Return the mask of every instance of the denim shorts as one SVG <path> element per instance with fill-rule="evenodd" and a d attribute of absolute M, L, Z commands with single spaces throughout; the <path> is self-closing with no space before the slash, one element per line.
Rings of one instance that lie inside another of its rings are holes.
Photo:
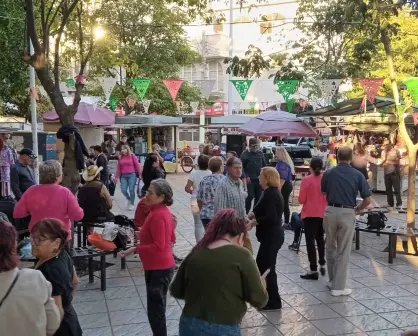
<path fill-rule="evenodd" d="M 240 328 L 239 324 L 229 325 L 215 324 L 211 324 L 205 321 L 198 319 L 185 317 L 183 314 L 180 319 L 179 328 L 179 336 L 241 336 Z"/>

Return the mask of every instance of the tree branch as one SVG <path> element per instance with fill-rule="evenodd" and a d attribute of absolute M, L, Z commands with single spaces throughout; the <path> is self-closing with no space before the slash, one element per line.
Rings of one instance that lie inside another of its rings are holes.
<path fill-rule="evenodd" d="M 26 13 L 27 23 L 28 36 L 32 42 L 34 48 L 35 54 L 40 55 L 41 55 L 43 51 L 39 41 L 36 29 L 34 13 L 32 0 L 25 0 Z"/>

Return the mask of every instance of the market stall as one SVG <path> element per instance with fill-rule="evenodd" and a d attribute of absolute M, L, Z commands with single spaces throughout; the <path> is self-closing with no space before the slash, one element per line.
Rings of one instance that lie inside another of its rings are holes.
<path fill-rule="evenodd" d="M 114 127 L 119 129 L 122 132 L 128 135 L 128 142 L 133 149 L 134 153 L 138 156 L 141 162 L 143 163 L 147 154 L 152 151 L 152 144 L 159 144 L 161 148 L 161 154 L 165 161 L 164 166 L 167 173 L 177 172 L 178 150 L 178 146 L 177 142 L 178 136 L 178 127 L 187 127 L 191 126 L 182 123 L 182 118 L 158 115 L 131 115 L 127 116 L 116 117 Z"/>

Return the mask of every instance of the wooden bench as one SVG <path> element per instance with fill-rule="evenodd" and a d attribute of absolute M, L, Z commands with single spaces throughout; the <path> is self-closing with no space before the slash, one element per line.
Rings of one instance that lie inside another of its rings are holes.
<path fill-rule="evenodd" d="M 91 246 L 86 247 L 79 247 L 71 248 L 69 252 L 73 260 L 82 259 L 88 259 L 88 269 L 89 283 L 94 283 L 94 279 L 93 258 L 100 257 L 100 274 L 101 290 L 104 291 L 106 290 L 106 255 L 113 253 L 115 251 L 104 251 Z M 20 260 L 23 262 L 32 262 L 36 263 L 36 258 L 32 257 L 33 258 L 21 258 Z"/>
<path fill-rule="evenodd" d="M 398 236 L 409 237 L 418 237 L 418 229 L 408 229 L 406 228 L 388 224 L 384 228 L 380 230 L 372 229 L 368 228 L 368 226 L 366 222 L 359 220 L 355 223 L 356 241 L 356 250 L 360 250 L 360 232 L 367 232 L 374 233 L 378 235 L 388 235 L 389 240 L 388 247 L 388 263 L 391 264 L 393 263 L 393 260 L 396 256 L 397 250 L 396 252 L 397 238 Z"/>

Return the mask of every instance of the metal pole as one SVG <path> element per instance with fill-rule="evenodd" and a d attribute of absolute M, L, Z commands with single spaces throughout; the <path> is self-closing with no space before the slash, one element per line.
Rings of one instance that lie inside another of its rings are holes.
<path fill-rule="evenodd" d="M 205 128 L 203 127 L 205 124 L 205 115 L 206 105 L 207 104 L 203 103 L 203 108 L 200 109 L 200 113 L 199 124 L 200 125 L 199 132 L 199 141 L 200 143 L 204 143 L 205 137 Z M 205 53 L 206 55 L 206 36 L 204 28 L 202 30 L 202 47 L 203 67 L 203 80 L 209 79 L 208 78 L 206 68 L 207 67 Z M 207 98 L 209 97 L 205 97 L 205 99 Z"/>
<path fill-rule="evenodd" d="M 229 28 L 229 36 L 230 40 L 229 45 L 229 58 L 232 59 L 233 55 L 233 2 L 234 1 L 230 0 L 229 13 L 229 23 L 230 21 Z M 228 82 L 228 115 L 232 115 L 233 105 L 233 85 L 231 81 L 233 77 L 231 72 L 229 75 Z"/>
<path fill-rule="evenodd" d="M 38 155 L 38 141 L 37 118 L 37 111 L 35 95 L 31 92 L 30 97 L 31 101 L 31 119 L 32 131 L 33 151 L 37 157 Z M 35 79 L 35 71 L 33 66 L 29 66 L 29 73 L 30 85 L 31 91 L 36 90 Z M 37 164 L 35 168 L 34 166 L 36 184 L 39 183 L 39 170 Z M 34 55 L 34 51 L 32 42 L 29 38 L 30 50 L 30 55 Z"/>

